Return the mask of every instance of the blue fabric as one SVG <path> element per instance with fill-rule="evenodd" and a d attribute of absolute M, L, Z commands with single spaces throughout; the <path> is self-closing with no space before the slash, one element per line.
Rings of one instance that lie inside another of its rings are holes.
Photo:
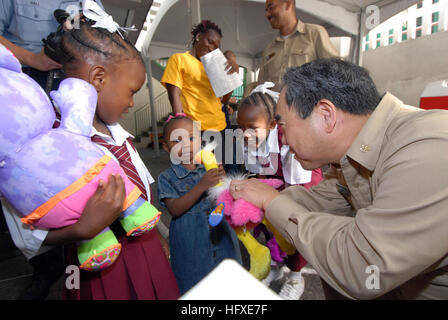
<path fill-rule="evenodd" d="M 46 38 L 50 33 L 56 31 L 58 24 L 52 13 L 57 9 L 63 9 L 69 11 L 75 6 L 79 7 L 80 0 L 2 0 L 0 3 L 0 34 L 8 40 L 17 45 L 29 51 L 36 53 L 40 52 L 43 46 L 42 39 Z M 103 6 L 100 0 L 95 0 L 102 8 Z"/>
<path fill-rule="evenodd" d="M 241 263 L 241 256 L 237 237 L 234 231 L 229 226 L 225 219 L 215 228 L 210 227 L 208 223 L 208 215 L 215 207 L 211 201 L 204 195 L 193 207 L 181 216 L 171 220 L 169 236 L 170 244 L 171 265 L 182 294 L 191 288 L 210 272 L 222 260 L 228 258 L 233 259 Z M 160 205 L 165 206 L 164 199 L 181 197 L 190 191 L 202 178 L 206 171 L 203 165 L 199 165 L 195 171 L 189 171 L 181 165 L 172 165 L 170 168 L 161 173 L 158 179 L 158 193 Z"/>

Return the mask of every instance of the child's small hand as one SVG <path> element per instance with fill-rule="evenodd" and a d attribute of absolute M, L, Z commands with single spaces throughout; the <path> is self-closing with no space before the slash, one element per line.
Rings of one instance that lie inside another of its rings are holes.
<path fill-rule="evenodd" d="M 114 222 L 119 216 L 123 210 L 123 204 L 126 196 L 125 185 L 122 177 L 118 174 L 110 174 L 108 182 L 100 180 L 97 190 L 88 200 L 82 214 L 76 224 L 78 233 L 81 239 L 90 239 L 97 235 L 102 230 Z"/>
<path fill-rule="evenodd" d="M 217 168 L 211 169 L 205 173 L 200 182 L 200 183 L 205 190 L 207 190 L 212 187 L 219 183 L 220 180 L 223 174 L 223 170 L 221 165 L 221 169 Z"/>
<path fill-rule="evenodd" d="M 226 175 L 226 173 L 224 169 L 222 164 L 219 164 L 218 166 L 218 170 L 220 177 L 220 178 L 224 178 Z"/>

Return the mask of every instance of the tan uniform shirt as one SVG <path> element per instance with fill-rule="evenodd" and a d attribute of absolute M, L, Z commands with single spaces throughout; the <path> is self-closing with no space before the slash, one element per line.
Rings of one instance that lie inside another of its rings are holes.
<path fill-rule="evenodd" d="M 388 92 L 370 117 L 349 149 L 338 165 L 331 166 L 323 182 L 309 191 L 302 187 L 289 187 L 270 203 L 266 213 L 268 219 L 300 252 L 326 282 L 340 293 L 350 298 L 371 299 L 389 293 L 397 298 L 415 299 L 420 298 L 448 298 L 448 112 L 440 110 L 425 111 L 405 105 Z M 375 273 L 379 286 L 373 285 Z"/>
<path fill-rule="evenodd" d="M 263 51 L 258 80 L 258 85 L 270 80 L 277 85 L 272 90 L 280 91 L 282 83 L 282 77 L 288 68 L 298 66 L 320 58 L 324 58 L 339 57 L 338 53 L 332 44 L 325 28 L 319 25 L 311 24 L 306 24 L 298 20 L 297 26 L 295 32 L 285 39 L 279 34 Z"/>

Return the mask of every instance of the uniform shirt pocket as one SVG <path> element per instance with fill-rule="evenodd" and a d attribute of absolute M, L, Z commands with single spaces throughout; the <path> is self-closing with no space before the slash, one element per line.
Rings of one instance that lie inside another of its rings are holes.
<path fill-rule="evenodd" d="M 25 22 L 29 22 L 50 21 L 55 19 L 53 16 L 53 11 L 56 9 L 45 5 L 45 1 L 38 1 L 40 2 L 29 0 L 17 0 L 17 5 L 16 9 L 18 18 Z"/>
<path fill-rule="evenodd" d="M 266 81 L 270 81 L 276 83 L 278 82 L 279 78 L 280 69 L 282 61 L 281 60 L 281 56 L 278 52 L 274 51 L 269 53 L 263 58 L 263 72 L 262 79 L 259 78 L 259 80 Z"/>
<path fill-rule="evenodd" d="M 290 55 L 289 58 L 289 64 L 287 64 L 291 67 L 296 66 L 300 66 L 311 61 L 311 55 L 307 52 L 303 50 L 292 50 Z"/>
<path fill-rule="evenodd" d="M 55 31 L 58 25 L 53 15 L 55 8 L 51 8 L 46 1 L 22 0 L 17 0 L 15 10 L 17 11 L 10 27 L 12 33 L 16 35 L 20 40 L 27 44 L 41 45 L 41 40 L 47 36 L 51 32 Z"/>

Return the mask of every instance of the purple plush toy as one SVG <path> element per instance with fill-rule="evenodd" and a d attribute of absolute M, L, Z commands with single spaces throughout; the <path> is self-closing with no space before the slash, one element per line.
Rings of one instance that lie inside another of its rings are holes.
<path fill-rule="evenodd" d="M 88 199 L 95 193 L 100 179 L 107 180 L 110 173 L 119 173 L 125 182 L 126 196 L 122 215 L 120 221 L 128 236 L 137 236 L 152 229 L 159 222 L 160 212 L 140 197 L 141 191 L 131 183 L 118 163 L 109 157 L 89 139 L 97 102 L 97 94 L 95 88 L 83 80 L 72 78 L 65 79 L 57 91 L 52 91 L 51 96 L 60 108 L 62 116 L 60 128 L 52 129 L 55 118 L 54 109 L 48 97 L 38 84 L 22 72 L 20 63 L 4 46 L 0 45 L 0 147 L 0 191 L 16 209 L 23 214 L 22 222 L 43 229 L 56 229 L 76 223 L 82 213 Z M 122 249 L 111 229 L 107 228 L 94 238 L 78 244 L 78 256 L 82 269 L 94 271 L 108 267 L 115 261 Z"/>

